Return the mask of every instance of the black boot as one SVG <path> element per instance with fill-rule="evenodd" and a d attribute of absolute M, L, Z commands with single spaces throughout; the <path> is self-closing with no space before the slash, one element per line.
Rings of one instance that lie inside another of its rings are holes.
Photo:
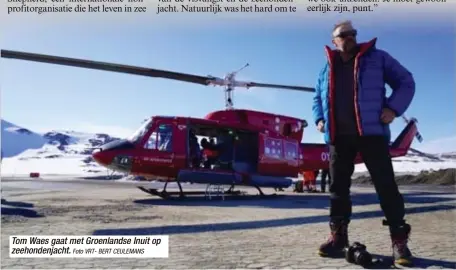
<path fill-rule="evenodd" d="M 319 247 L 318 254 L 323 257 L 337 257 L 343 254 L 343 249 L 349 245 L 348 236 L 348 222 L 340 221 L 330 222 L 330 228 L 331 232 L 330 236 L 326 242 Z"/>
<path fill-rule="evenodd" d="M 392 244 L 393 254 L 394 265 L 399 266 L 403 266 L 407 267 L 412 265 L 412 254 L 407 245 L 411 231 L 411 226 L 405 223 L 398 226 L 389 226 Z"/>

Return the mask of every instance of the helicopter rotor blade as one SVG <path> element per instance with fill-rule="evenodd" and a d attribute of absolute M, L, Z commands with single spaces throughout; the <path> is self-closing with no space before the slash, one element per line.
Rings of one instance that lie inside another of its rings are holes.
<path fill-rule="evenodd" d="M 69 66 L 92 69 L 115 72 L 152 77 L 157 77 L 205 85 L 209 85 L 213 77 L 200 76 L 196 75 L 174 72 L 163 70 L 134 66 L 103 62 L 81 59 L 71 58 L 49 55 L 24 52 L 8 50 L 1 50 L 1 57 L 15 59 L 46 63 Z"/>
<path fill-rule="evenodd" d="M 272 88 L 283 89 L 299 91 L 306 92 L 315 92 L 315 89 L 310 87 L 294 86 L 285 85 L 271 84 L 260 83 L 252 82 L 238 82 L 239 86 L 244 86 L 248 88 L 253 87 Z"/>
<path fill-rule="evenodd" d="M 1 57 L 4 58 L 16 59 L 30 61 L 68 66 L 107 71 L 129 74 L 152 77 L 156 77 L 181 81 L 203 85 L 227 86 L 231 85 L 237 87 L 244 87 L 248 88 L 252 87 L 273 88 L 285 89 L 299 91 L 310 92 L 314 92 L 315 90 L 309 87 L 293 86 L 248 82 L 232 81 L 211 76 L 202 76 L 156 69 L 127 65 L 112 63 L 81 59 L 42 54 L 33 53 L 9 50 L 1 50 Z"/>

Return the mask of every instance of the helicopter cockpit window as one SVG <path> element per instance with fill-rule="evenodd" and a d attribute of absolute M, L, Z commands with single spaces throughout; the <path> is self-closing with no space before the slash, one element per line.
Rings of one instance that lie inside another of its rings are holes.
<path fill-rule="evenodd" d="M 173 126 L 170 124 L 162 124 L 151 134 L 145 146 L 146 149 L 153 149 L 161 151 L 170 152 L 172 151 L 172 130 Z"/>
<path fill-rule="evenodd" d="M 152 117 L 144 122 L 143 123 L 140 128 L 139 128 L 127 139 L 130 141 L 134 143 L 135 143 L 141 140 L 150 128 L 152 125 L 153 121 Z"/>

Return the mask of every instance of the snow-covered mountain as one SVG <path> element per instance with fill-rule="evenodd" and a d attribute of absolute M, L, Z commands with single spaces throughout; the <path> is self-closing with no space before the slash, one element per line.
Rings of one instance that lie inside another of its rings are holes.
<path fill-rule="evenodd" d="M 29 149 L 39 149 L 46 144 L 46 139 L 42 137 L 42 135 L 33 132 L 25 128 L 19 127 L 5 120 L 1 120 L 1 141 L 6 143 L 2 143 L 1 152 L 1 157 L 6 158 L 16 156 Z"/>
<path fill-rule="evenodd" d="M 1 175 L 27 175 L 31 172 L 39 172 L 43 174 L 86 175 L 102 174 L 106 175 L 107 170 L 99 166 L 92 160 L 91 155 L 93 148 L 116 139 L 108 134 L 100 133 L 91 134 L 72 131 L 52 131 L 45 133 L 38 133 L 2 120 L 1 121 L 1 140 L 2 154 Z M 433 154 L 425 153 L 415 149 L 411 149 L 407 156 L 393 159 L 394 168 L 396 172 L 419 172 L 425 170 L 437 170 L 447 168 L 456 168 L 456 152 L 445 153 L 441 154 Z M 358 164 L 355 170 L 357 172 L 365 172 L 367 170 L 364 164 Z"/>
<path fill-rule="evenodd" d="M 417 173 L 422 171 L 439 170 L 441 169 L 456 168 L 456 152 L 443 153 L 437 154 L 432 154 L 423 152 L 416 149 L 411 148 L 405 157 L 393 158 L 393 164 L 395 171 L 401 173 Z M 357 172 L 366 172 L 367 170 L 365 164 L 357 164 L 355 170 Z"/>
<path fill-rule="evenodd" d="M 17 175 L 28 174 L 31 172 L 39 172 L 42 174 L 55 174 L 78 175 L 92 174 L 101 172 L 105 173 L 107 170 L 97 165 L 91 157 L 93 148 L 109 142 L 118 139 L 107 134 L 101 133 L 91 134 L 72 131 L 61 131 L 57 130 L 44 133 L 38 133 L 13 124 L 2 119 L 1 122 L 1 142 L 2 154 L 1 175 Z"/>

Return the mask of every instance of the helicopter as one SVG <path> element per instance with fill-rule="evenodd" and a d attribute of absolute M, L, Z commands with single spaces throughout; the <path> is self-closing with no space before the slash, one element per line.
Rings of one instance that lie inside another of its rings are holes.
<path fill-rule="evenodd" d="M 148 68 L 50 55 L 8 50 L 1 50 L 1 57 L 6 58 L 61 65 L 182 81 L 207 86 L 211 85 L 224 87 L 225 95 L 225 109 L 208 113 L 204 118 L 176 116 L 152 116 L 144 121 L 140 127 L 130 137 L 110 142 L 94 150 L 91 157 L 102 166 L 121 173 L 142 177 L 147 181 L 154 180 L 165 183 L 162 192 L 155 189 L 138 186 L 143 192 L 166 199 L 176 195 L 180 197 L 201 192 L 190 191 L 184 192 L 181 183 L 188 183 L 225 186 L 231 186 L 224 194 L 240 194 L 234 191 L 234 186 L 246 186 L 255 187 L 261 195 L 265 195 L 261 188 L 283 189 L 291 186 L 300 173 L 329 168 L 329 153 L 327 143 L 302 143 L 304 129 L 309 125 L 305 119 L 266 112 L 243 109 L 235 109 L 233 103 L 233 90 L 237 87 L 249 88 L 253 87 L 274 88 L 308 92 L 315 92 L 314 88 L 307 87 L 237 81 L 235 75 L 250 64 L 236 71 L 229 73 L 223 78 L 211 76 L 202 76 Z M 415 137 L 422 143 L 422 136 L 418 131 L 416 118 L 403 118 L 407 125 L 390 145 L 390 155 L 394 158 L 406 155 Z M 171 192 L 165 191 L 169 182 L 176 182 L 180 192 Z M 359 153 L 355 160 L 356 164 L 364 163 Z M 198 143 L 198 137 L 205 137 Z"/>

